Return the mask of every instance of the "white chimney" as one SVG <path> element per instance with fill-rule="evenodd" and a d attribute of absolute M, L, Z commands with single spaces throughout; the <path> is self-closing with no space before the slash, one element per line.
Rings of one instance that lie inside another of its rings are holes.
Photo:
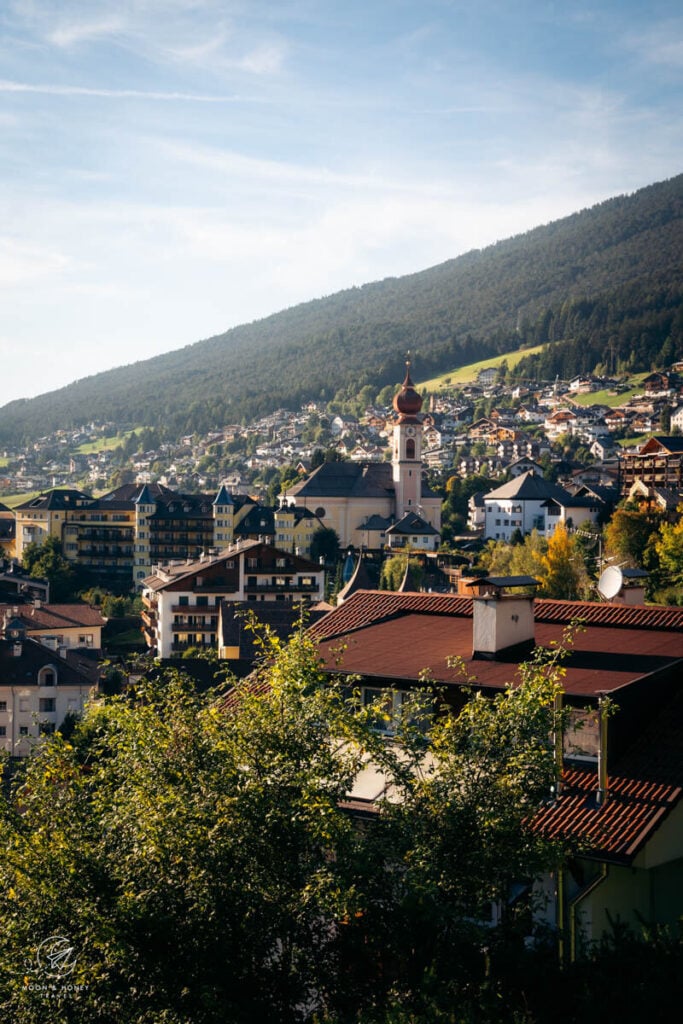
<path fill-rule="evenodd" d="M 483 580 L 473 581 L 470 586 L 478 585 L 481 589 L 480 595 L 473 597 L 473 658 L 493 660 L 502 652 L 517 648 L 521 654 L 526 654 L 533 648 L 535 635 L 533 602 L 534 594 L 509 594 L 507 588 L 537 585 L 537 581 L 529 577 L 489 577 Z"/>

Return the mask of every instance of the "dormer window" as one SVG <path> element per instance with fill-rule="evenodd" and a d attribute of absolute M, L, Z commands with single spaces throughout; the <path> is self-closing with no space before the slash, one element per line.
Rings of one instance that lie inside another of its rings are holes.
<path fill-rule="evenodd" d="M 38 675 L 38 684 L 41 686 L 54 686 L 56 683 L 56 673 L 53 667 L 48 666 L 41 669 Z"/>

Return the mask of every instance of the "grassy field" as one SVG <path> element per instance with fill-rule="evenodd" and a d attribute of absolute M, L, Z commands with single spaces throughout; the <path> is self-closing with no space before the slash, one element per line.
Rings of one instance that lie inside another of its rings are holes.
<path fill-rule="evenodd" d="M 618 394 L 611 391 L 597 391 L 573 396 L 572 401 L 577 405 L 584 407 L 597 404 L 605 405 L 611 408 L 620 406 L 624 404 L 631 398 L 638 394 L 642 391 L 642 380 L 649 374 L 644 373 L 631 376 L 629 379 L 629 389 Z"/>
<path fill-rule="evenodd" d="M 540 352 L 544 346 L 536 346 L 476 362 L 445 373 L 437 377 L 418 383 L 418 387 L 431 393 L 437 392 L 476 381 L 479 371 L 485 369 L 498 366 L 505 361 L 511 370 L 526 356 Z M 647 372 L 630 376 L 628 390 L 617 393 L 606 390 L 571 396 L 571 400 L 577 405 L 584 407 L 599 404 L 612 408 L 625 404 L 628 400 L 641 392 L 643 379 L 647 376 Z"/>
<path fill-rule="evenodd" d="M 622 439 L 617 442 L 617 447 L 626 448 L 630 448 L 641 444 L 648 439 L 649 435 L 642 435 L 631 438 Z"/>
<path fill-rule="evenodd" d="M 18 505 L 32 498 L 39 496 L 42 492 L 40 490 L 7 495 L 0 495 L 0 502 L 10 508 L 14 508 Z"/>
<path fill-rule="evenodd" d="M 535 347 L 523 349 L 476 362 L 445 373 L 430 380 L 420 382 L 417 386 L 430 392 L 437 392 L 449 388 L 475 381 L 480 370 L 499 366 L 505 361 L 511 370 L 525 357 L 540 352 L 544 346 L 540 345 Z"/>
<path fill-rule="evenodd" d="M 121 445 L 133 434 L 139 433 L 144 428 L 132 428 L 134 429 L 119 433 L 111 437 L 103 437 L 91 442 L 85 442 L 73 450 L 79 454 L 89 454 L 96 453 L 107 450 L 113 450 Z"/>

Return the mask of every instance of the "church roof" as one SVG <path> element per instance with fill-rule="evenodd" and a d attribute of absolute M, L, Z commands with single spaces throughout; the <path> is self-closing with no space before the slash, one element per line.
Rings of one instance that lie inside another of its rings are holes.
<path fill-rule="evenodd" d="M 394 490 L 391 466 L 387 463 L 325 462 L 315 470 L 308 479 L 288 489 L 288 497 L 305 498 L 346 497 L 391 497 Z"/>
<path fill-rule="evenodd" d="M 393 406 L 395 410 L 399 415 L 400 420 L 413 419 L 418 416 L 421 410 L 423 401 L 422 397 L 415 388 L 410 375 L 410 359 L 406 364 L 406 375 L 400 391 L 396 395 L 393 400 Z"/>

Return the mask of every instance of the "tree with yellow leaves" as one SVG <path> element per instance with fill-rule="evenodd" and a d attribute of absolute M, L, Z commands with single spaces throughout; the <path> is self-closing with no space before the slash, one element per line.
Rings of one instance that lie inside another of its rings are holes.
<path fill-rule="evenodd" d="M 564 524 L 560 523 L 548 541 L 547 551 L 541 560 L 542 567 L 541 582 L 541 595 L 548 597 L 567 600 L 577 600 L 588 590 L 588 579 L 581 553 L 574 537 L 569 534 Z"/>

